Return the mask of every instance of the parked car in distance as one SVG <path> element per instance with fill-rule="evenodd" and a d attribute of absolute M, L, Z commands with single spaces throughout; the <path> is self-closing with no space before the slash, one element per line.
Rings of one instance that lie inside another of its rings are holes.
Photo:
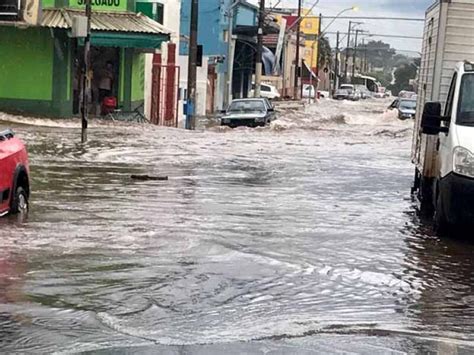
<path fill-rule="evenodd" d="M 346 99 L 354 101 L 357 101 L 361 99 L 361 95 L 360 91 L 357 90 L 355 85 L 349 84 L 342 84 L 340 87 L 341 90 L 346 90 L 348 93 Z"/>
<path fill-rule="evenodd" d="M 228 126 L 233 128 L 239 126 L 247 126 L 251 127 L 264 126 L 275 119 L 275 114 L 274 109 L 270 102 L 267 98 L 247 98 L 245 99 L 237 99 L 232 101 L 227 110 L 223 111 L 223 115 L 221 119 L 221 125 Z"/>
<path fill-rule="evenodd" d="M 340 87 L 340 89 L 346 90 L 350 93 L 355 90 L 355 86 L 351 84 L 341 84 Z"/>
<path fill-rule="evenodd" d="M 404 98 L 408 99 L 411 98 L 417 94 L 415 92 L 402 90 L 401 92 L 400 90 L 398 97 L 400 98 Z"/>
<path fill-rule="evenodd" d="M 314 86 L 315 85 L 307 84 L 303 84 L 302 93 L 302 97 L 305 98 L 316 98 L 316 90 Z"/>
<path fill-rule="evenodd" d="M 319 90 L 318 93 L 319 93 L 319 97 L 322 98 L 329 98 L 330 96 L 330 95 L 329 91 L 327 91 Z"/>
<path fill-rule="evenodd" d="M 261 86 L 260 93 L 260 97 L 265 98 L 267 98 L 271 100 L 280 98 L 280 94 L 276 87 L 272 85 L 262 83 Z M 252 84 L 252 88 L 249 92 L 248 96 L 250 97 L 254 97 L 255 84 Z"/>
<path fill-rule="evenodd" d="M 398 118 L 402 120 L 409 119 L 413 119 L 415 118 L 416 108 L 416 100 L 412 99 L 396 98 L 388 108 L 389 110 L 396 109 L 398 112 Z"/>
<path fill-rule="evenodd" d="M 353 90 L 353 91 L 349 93 L 348 99 L 352 101 L 359 101 L 361 98 L 361 93 L 357 90 Z"/>
<path fill-rule="evenodd" d="M 348 90 L 344 89 L 340 89 L 336 90 L 333 96 L 333 99 L 338 100 L 344 100 L 349 98 L 350 93 Z"/>
<path fill-rule="evenodd" d="M 29 167 L 27 151 L 23 142 L 18 139 L 11 130 L 8 130 L 0 132 L 0 217 L 10 213 L 26 213 L 28 209 L 28 201 L 30 192 L 29 179 Z"/>
<path fill-rule="evenodd" d="M 303 84 L 302 93 L 302 98 L 328 98 L 330 95 L 328 91 L 326 91 L 316 90 L 315 86 L 311 84 Z"/>
<path fill-rule="evenodd" d="M 365 99 L 364 100 L 372 97 L 372 92 L 364 85 L 356 85 L 356 90 L 360 91 L 361 99 Z"/>

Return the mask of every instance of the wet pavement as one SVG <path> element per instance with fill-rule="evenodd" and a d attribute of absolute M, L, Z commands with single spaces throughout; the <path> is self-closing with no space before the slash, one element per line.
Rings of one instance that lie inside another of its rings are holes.
<path fill-rule="evenodd" d="M 254 129 L 210 127 L 194 132 L 143 125 L 92 124 L 87 145 L 81 146 L 78 122 L 18 119 L 10 125 L 29 146 L 33 191 L 31 211 L 25 221 L 12 216 L 0 220 L 0 352 L 44 353 L 97 352 L 106 354 L 261 353 L 403 353 L 408 352 L 471 353 L 474 348 L 474 246 L 467 242 L 434 236 L 430 224 L 420 220 L 410 194 L 413 172 L 410 157 L 412 122 L 399 122 L 392 113 L 383 113 L 388 101 L 336 102 L 326 100 L 300 111 L 285 110 L 270 127 Z M 132 174 L 165 175 L 169 181 L 137 181 L 130 178 Z"/>

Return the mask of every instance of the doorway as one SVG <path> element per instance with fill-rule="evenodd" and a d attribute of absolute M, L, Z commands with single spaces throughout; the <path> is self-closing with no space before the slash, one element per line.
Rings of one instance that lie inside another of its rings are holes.
<path fill-rule="evenodd" d="M 91 46 L 91 69 L 88 77 L 91 82 L 91 89 L 88 95 L 88 113 L 91 115 L 99 115 L 101 112 L 101 106 L 103 98 L 110 96 L 118 98 L 119 89 L 120 48 L 115 47 L 105 47 Z M 72 79 L 73 91 L 73 115 L 80 115 L 82 103 L 82 75 L 84 59 L 84 47 L 75 47 L 73 67 Z"/>

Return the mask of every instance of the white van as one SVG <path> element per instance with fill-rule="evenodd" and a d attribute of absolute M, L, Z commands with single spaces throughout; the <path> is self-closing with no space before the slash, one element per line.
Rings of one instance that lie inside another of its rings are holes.
<path fill-rule="evenodd" d="M 340 87 L 341 90 L 346 90 L 350 93 L 351 93 L 355 91 L 355 86 L 351 84 L 341 84 Z"/>
<path fill-rule="evenodd" d="M 426 12 L 423 40 L 423 47 L 419 71 L 416 115 L 412 149 L 412 161 L 416 166 L 413 190 L 420 201 L 422 210 L 430 214 L 434 213 L 435 226 L 442 230 L 454 224 L 474 224 L 474 64 L 474 31 L 472 31 L 472 20 L 474 16 L 474 0 L 436 1 Z"/>
<path fill-rule="evenodd" d="M 434 162 L 436 172 L 431 194 L 435 215 L 435 221 L 438 227 L 443 228 L 453 224 L 474 223 L 474 64 L 466 62 L 460 62 L 456 67 L 449 90 L 445 106 L 443 111 L 440 102 L 429 102 L 425 104 L 421 120 L 421 133 L 437 138 L 435 149 L 432 153 L 426 152 Z"/>
<path fill-rule="evenodd" d="M 265 98 L 267 98 L 271 100 L 278 99 L 280 98 L 280 94 L 275 86 L 268 84 L 261 83 L 260 97 Z M 249 92 L 248 96 L 249 98 L 253 98 L 254 96 L 255 84 L 252 84 L 252 88 Z"/>

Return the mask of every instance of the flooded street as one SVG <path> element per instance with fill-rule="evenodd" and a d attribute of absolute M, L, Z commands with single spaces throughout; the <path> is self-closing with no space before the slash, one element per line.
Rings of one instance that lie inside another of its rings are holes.
<path fill-rule="evenodd" d="M 32 125 L 0 123 L 0 130 L 10 125 L 29 147 L 32 182 L 32 207 L 26 222 L 11 216 L 0 220 L 0 352 L 55 353 L 81 352 L 122 353 L 130 352 L 157 353 L 287 353 L 360 352 L 364 353 L 413 352 L 469 353 L 474 349 L 474 246 L 455 240 L 435 237 L 429 224 L 421 223 L 410 195 L 414 169 L 410 162 L 412 121 L 399 121 L 394 114 L 384 112 L 390 101 L 339 102 L 324 100 L 296 113 L 286 109 L 270 127 L 227 129 L 216 126 L 192 132 L 144 125 L 91 124 L 87 146 L 81 146 L 79 122 L 34 120 Z M 169 181 L 137 181 L 130 178 L 132 174 L 165 175 Z"/>

